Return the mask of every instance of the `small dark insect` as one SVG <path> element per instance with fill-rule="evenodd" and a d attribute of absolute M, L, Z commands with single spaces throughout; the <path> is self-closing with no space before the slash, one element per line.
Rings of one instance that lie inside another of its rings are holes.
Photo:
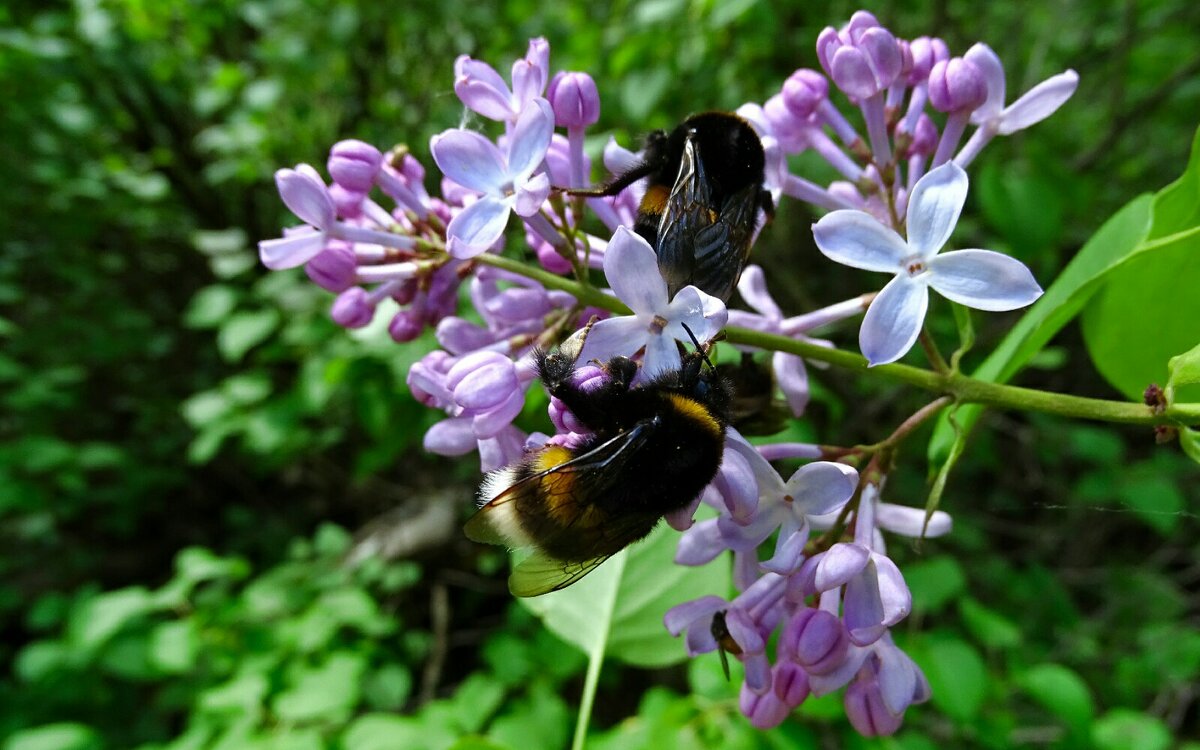
<path fill-rule="evenodd" d="M 719 654 L 724 675 L 728 681 L 730 677 L 730 672 L 727 654 L 737 656 L 742 653 L 742 649 L 733 638 L 728 629 L 724 610 L 716 612 L 713 616 L 710 631 L 717 644 L 717 649 Z"/>
<path fill-rule="evenodd" d="M 743 352 L 739 363 L 724 363 L 717 365 L 718 373 L 730 383 L 733 394 L 730 413 L 730 423 L 740 433 L 745 436 L 771 435 L 779 432 L 787 426 L 788 410 L 774 398 L 775 384 L 770 367 L 755 360 L 750 353 Z"/>
<path fill-rule="evenodd" d="M 480 490 L 481 508 L 465 525 L 466 536 L 480 542 L 532 548 L 534 553 L 516 566 L 509 580 L 510 591 L 517 596 L 534 596 L 570 586 L 616 552 L 645 537 L 665 514 L 684 508 L 713 480 L 721 461 L 731 395 L 727 383 L 717 375 L 701 349 L 683 356 L 680 370 L 666 373 L 642 385 L 631 386 L 639 365 L 625 357 L 614 357 L 603 366 L 609 378 L 601 387 L 585 391 L 572 384 L 576 360 L 561 350 L 551 354 L 539 353 L 536 358 L 538 373 L 548 392 L 561 400 L 593 434 L 574 449 L 553 444 L 528 454 L 521 461 L 487 475 Z"/>
<path fill-rule="evenodd" d="M 731 297 L 749 255 L 760 208 L 771 218 L 775 208 L 770 193 L 764 189 L 765 157 L 760 138 L 748 122 L 734 113 L 709 112 L 691 116 L 669 133 L 656 131 L 647 136 L 642 162 L 598 189 L 567 191 L 574 195 L 613 196 L 643 177 L 649 182 L 639 208 L 634 229 L 656 250 L 659 268 L 668 285 L 669 296 L 690 284 L 726 302 Z"/>

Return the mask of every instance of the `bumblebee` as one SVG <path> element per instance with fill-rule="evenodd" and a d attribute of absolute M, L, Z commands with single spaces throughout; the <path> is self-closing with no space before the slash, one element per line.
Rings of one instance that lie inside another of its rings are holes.
<path fill-rule="evenodd" d="M 641 178 L 648 178 L 648 185 L 639 207 L 634 230 L 656 250 L 660 271 L 668 285 L 669 295 L 690 284 L 726 302 L 731 297 L 749 255 L 760 208 L 769 219 L 775 213 L 771 194 L 764 189 L 765 157 L 761 141 L 751 125 L 738 115 L 724 112 L 709 112 L 691 116 L 669 133 L 657 130 L 646 138 L 642 161 L 604 186 L 593 190 L 568 190 L 574 195 L 613 196 Z"/>
<path fill-rule="evenodd" d="M 511 592 L 520 597 L 536 596 L 571 585 L 621 549 L 647 536 L 664 515 L 685 507 L 714 479 L 721 461 L 732 396 L 728 385 L 716 372 L 701 349 L 684 355 L 680 369 L 633 387 L 639 365 L 624 357 L 615 357 L 602 366 L 608 376 L 603 385 L 586 391 L 573 384 L 576 358 L 560 350 L 551 354 L 539 352 L 535 358 L 538 374 L 549 394 L 561 400 L 592 433 L 575 448 L 551 444 L 526 455 L 520 462 L 488 474 L 480 490 L 480 508 L 464 527 L 468 537 L 478 542 L 533 548 L 533 554 L 515 567 L 508 582 Z"/>

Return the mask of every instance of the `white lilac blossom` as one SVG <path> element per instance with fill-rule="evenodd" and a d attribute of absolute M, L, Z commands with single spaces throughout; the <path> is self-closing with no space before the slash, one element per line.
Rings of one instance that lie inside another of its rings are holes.
<path fill-rule="evenodd" d="M 859 344 L 872 365 L 895 361 L 911 348 L 923 325 L 930 287 L 957 303 L 984 310 L 1009 310 L 1031 303 L 1042 291 L 1024 264 L 988 250 L 941 251 L 953 231 L 967 194 L 966 168 L 993 137 L 1026 128 L 1053 113 L 1074 92 L 1078 77 L 1070 70 L 1047 79 L 1006 107 L 1003 65 L 982 42 L 958 57 L 937 37 L 898 38 L 867 11 L 859 11 L 844 26 L 821 31 L 815 52 L 766 101 L 737 108 L 761 137 L 766 164 L 763 185 L 777 206 L 791 198 L 830 212 L 812 227 L 820 251 L 839 263 L 895 276 L 882 290 L 798 314 L 783 311 L 768 289 L 769 274 L 748 265 L 737 287 L 750 310 L 727 310 L 721 301 L 687 286 L 670 299 L 652 247 L 632 230 L 647 183 L 641 179 L 614 196 L 548 202 L 553 187 L 591 185 L 583 135 L 601 116 L 601 90 L 586 72 L 561 72 L 551 81 L 547 41 L 533 38 L 507 80 L 488 63 L 462 55 L 454 62 L 454 90 L 467 108 L 493 121 L 445 131 L 430 142 L 440 190 L 430 194 L 423 165 L 402 146 L 387 152 L 357 139 L 335 143 L 326 161 L 329 183 L 308 164 L 276 172 L 282 202 L 304 223 L 258 245 L 261 259 L 273 271 L 303 266 L 312 282 L 334 294 L 329 316 L 347 329 L 368 325 L 380 308 L 398 306 L 386 329 L 395 342 L 410 342 L 432 328 L 438 346 L 410 368 L 405 379 L 415 400 L 443 415 L 424 435 L 425 450 L 446 457 L 477 454 L 484 472 L 510 464 L 540 445 L 578 446 L 587 428 L 555 397 L 547 409 L 554 434 L 528 433 L 516 422 L 535 383 L 534 347 L 580 346 L 574 384 L 587 390 L 609 377 L 596 363 L 620 355 L 635 359 L 641 381 L 680 367 L 680 347 L 717 340 L 726 323 L 811 344 L 832 345 L 806 336 L 864 312 Z M 879 467 L 873 460 L 860 475 L 845 456 L 868 450 L 775 441 L 753 446 L 729 427 L 721 464 L 712 483 L 691 503 L 665 519 L 682 534 L 674 558 L 679 565 L 704 565 L 730 553 L 735 593 L 678 603 L 663 620 L 693 657 L 727 647 L 746 667 L 738 705 L 754 727 L 775 727 L 810 696 L 842 689 L 849 722 L 864 736 L 897 732 L 908 706 L 928 699 L 930 689 L 919 667 L 895 645 L 890 632 L 912 609 L 902 571 L 887 554 L 886 535 L 929 539 L 951 531 L 950 515 L 884 502 Z M 809 373 L 800 357 L 775 351 L 770 361 L 779 391 L 795 416 L 807 406 Z M 584 305 L 564 288 L 588 281 L 588 269 L 602 268 L 612 293 L 632 311 L 627 316 Z M 527 248 L 504 248 L 541 264 L 536 273 L 516 274 L 496 257 L 512 212 L 521 217 Z M 787 156 L 807 151 L 828 163 L 839 179 L 823 185 L 791 172 Z M 602 158 L 611 175 L 626 174 L 641 158 L 610 139 Z M 801 460 L 786 480 L 770 462 Z M 860 113 L 865 138 L 843 112 L 847 104 Z M 718 515 L 693 521 L 701 501 Z M 968 125 L 977 128 L 952 158 Z"/>
<path fill-rule="evenodd" d="M 594 359 L 604 361 L 615 356 L 631 356 L 644 349 L 642 377 L 648 378 L 680 367 L 680 355 L 676 341 L 689 342 L 692 334 L 702 343 L 712 339 L 726 324 L 727 312 L 722 301 L 690 285 L 680 289 L 673 299 L 669 299 L 667 284 L 659 272 L 655 253 L 645 239 L 622 226 L 616 231 L 604 254 L 604 275 L 617 297 L 633 311 L 632 315 L 615 317 L 595 323 L 589 331 L 579 358 L 583 361 Z"/>
<path fill-rule="evenodd" d="M 534 174 L 544 159 L 553 134 L 554 114 L 548 102 L 535 97 L 523 109 L 517 119 L 505 153 L 478 132 L 455 128 L 433 137 L 430 147 L 434 160 L 447 177 L 462 186 L 480 193 L 480 197 L 454 216 L 447 228 L 448 251 L 456 258 L 470 258 L 484 252 L 501 237 L 511 211 L 525 218 L 536 214 L 550 193 L 549 176 L 543 172 Z"/>
<path fill-rule="evenodd" d="M 835 211 L 821 218 L 813 227 L 813 236 L 821 252 L 836 262 L 866 270 L 896 274 L 869 306 L 860 329 L 860 348 L 872 366 L 898 360 L 912 347 L 920 334 L 928 304 L 929 287 L 951 300 L 979 310 L 1006 311 L 1030 305 L 1043 292 L 1026 266 L 1019 261 L 991 250 L 971 249 L 939 253 L 953 231 L 966 198 L 968 183 L 966 173 L 952 162 L 933 169 L 918 181 L 907 204 L 907 240 L 867 213 L 851 210 Z"/>

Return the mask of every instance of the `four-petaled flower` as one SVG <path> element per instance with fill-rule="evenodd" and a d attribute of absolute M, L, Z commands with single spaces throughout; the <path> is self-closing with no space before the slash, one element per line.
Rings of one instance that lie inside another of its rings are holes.
<path fill-rule="evenodd" d="M 681 362 L 676 340 L 691 341 L 688 330 L 701 342 L 708 341 L 726 325 L 727 311 L 722 301 L 690 285 L 680 290 L 673 299 L 669 298 L 667 285 L 658 268 L 656 255 L 645 239 L 624 227 L 619 227 L 606 248 L 603 264 L 605 275 L 614 293 L 633 311 L 633 315 L 614 317 L 595 323 L 588 332 L 579 361 L 605 360 L 614 356 L 630 356 L 645 348 L 641 378 L 651 378 L 663 372 L 679 369 Z"/>
<path fill-rule="evenodd" d="M 482 195 L 452 218 L 447 228 L 447 249 L 452 256 L 465 259 L 481 254 L 500 238 L 512 211 L 525 218 L 537 213 L 551 191 L 549 177 L 544 171 L 534 174 L 544 160 L 553 135 L 554 115 L 549 103 L 540 98 L 534 98 L 523 109 L 508 139 L 507 153 L 502 153 L 496 145 L 479 133 L 463 129 L 452 129 L 433 137 L 431 144 L 432 155 L 439 168 L 451 180 Z"/>
<path fill-rule="evenodd" d="M 864 211 L 838 210 L 824 216 L 813 227 L 814 238 L 820 251 L 834 261 L 860 269 L 897 274 L 869 305 L 860 330 L 860 348 L 872 366 L 899 360 L 918 339 L 928 307 L 928 287 L 953 301 L 982 311 L 1008 311 L 1029 305 L 1042 294 L 1042 290 L 1025 264 L 992 250 L 970 249 L 937 254 L 950 237 L 966 199 L 968 181 L 965 171 L 950 161 L 930 171 L 916 183 L 907 207 L 907 241 Z"/>

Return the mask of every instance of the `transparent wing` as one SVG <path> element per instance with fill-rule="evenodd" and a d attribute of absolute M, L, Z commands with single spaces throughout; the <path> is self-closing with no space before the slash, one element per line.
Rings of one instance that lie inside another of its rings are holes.
<path fill-rule="evenodd" d="M 538 551 L 518 564 L 511 573 L 509 580 L 509 588 L 512 594 L 521 597 L 531 597 L 562 589 L 573 584 L 608 559 L 611 555 L 598 556 L 582 562 L 560 561 Z"/>

